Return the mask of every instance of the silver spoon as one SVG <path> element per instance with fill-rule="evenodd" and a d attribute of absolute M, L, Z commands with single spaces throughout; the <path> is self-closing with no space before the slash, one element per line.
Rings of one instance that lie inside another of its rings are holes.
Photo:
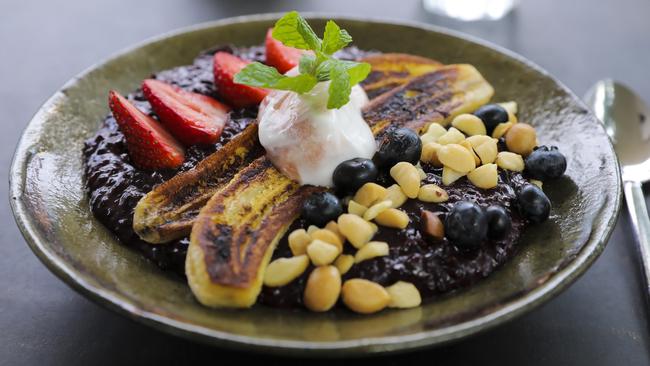
<path fill-rule="evenodd" d="M 587 93 L 584 98 L 585 102 L 602 122 L 614 145 L 621 167 L 625 196 L 632 223 L 637 236 L 640 255 L 645 276 L 646 294 L 650 294 L 650 222 L 642 189 L 642 183 L 650 180 L 650 110 L 635 92 L 620 83 L 610 80 L 600 80 Z"/>

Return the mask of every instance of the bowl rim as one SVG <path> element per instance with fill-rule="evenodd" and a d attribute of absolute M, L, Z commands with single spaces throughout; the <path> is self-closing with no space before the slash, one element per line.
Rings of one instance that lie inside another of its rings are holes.
<path fill-rule="evenodd" d="M 181 336 L 209 344 L 240 349 L 252 347 L 259 351 L 289 355 L 303 355 L 309 352 L 328 357 L 369 353 L 384 353 L 410 350 L 447 343 L 491 328 L 522 315 L 554 297 L 565 289 L 584 273 L 602 252 L 611 235 L 620 211 L 622 200 L 621 177 L 618 160 L 614 159 L 616 179 L 619 183 L 614 189 L 614 208 L 601 237 L 587 241 L 574 258 L 546 282 L 521 296 L 509 301 L 496 310 L 471 320 L 409 335 L 390 336 L 339 341 L 318 342 L 263 338 L 237 335 L 187 323 L 140 309 L 137 304 L 101 286 L 44 245 L 47 240 L 36 229 L 22 199 L 22 189 L 25 176 L 25 164 L 31 155 L 30 146 L 31 132 L 39 129 L 44 123 L 43 115 L 61 99 L 65 97 L 66 90 L 97 68 L 144 46 L 186 33 L 244 22 L 267 21 L 279 18 L 285 13 L 265 13 L 232 17 L 200 23 L 180 28 L 151 37 L 119 51 L 95 63 L 70 79 L 49 98 L 41 106 L 24 129 L 15 149 L 9 174 L 9 201 L 16 222 L 29 247 L 47 268 L 73 289 L 98 304 L 137 321 L 174 335 Z M 533 62 L 514 52 L 479 38 L 442 27 L 415 21 L 396 20 L 382 17 L 352 16 L 326 12 L 301 12 L 306 19 L 333 19 L 348 21 L 379 23 L 420 29 L 462 39 L 496 51 L 517 61 L 550 79 L 560 88 L 587 110 L 583 102 L 563 83 Z M 613 153 L 613 147 L 610 141 L 608 147 Z M 330 350 L 342 351 L 335 353 Z"/>

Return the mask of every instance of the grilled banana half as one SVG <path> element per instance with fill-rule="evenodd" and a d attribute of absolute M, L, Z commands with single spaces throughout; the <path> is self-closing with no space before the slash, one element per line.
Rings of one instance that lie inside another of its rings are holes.
<path fill-rule="evenodd" d="M 156 187 L 141 199 L 135 209 L 133 224 L 134 230 L 143 240 L 153 244 L 164 243 L 189 235 L 195 219 L 199 211 L 216 191 L 231 179 L 235 172 L 249 164 L 254 159 L 262 155 L 263 151 L 258 142 L 256 125 L 248 128 L 220 149 L 205 159 L 193 169 L 177 175 L 168 181 Z M 372 65 L 372 73 L 363 86 L 369 96 L 379 94 L 395 86 L 401 85 L 422 74 L 433 71 L 441 66 L 439 62 L 427 58 L 406 54 L 390 53 L 371 56 L 363 59 Z"/>
<path fill-rule="evenodd" d="M 315 191 L 325 189 L 312 186 L 302 186 L 283 175 L 264 157 L 260 157 L 241 171 L 216 194 L 212 197 L 201 211 L 193 227 L 186 259 L 186 273 L 190 287 L 197 298 L 204 305 L 218 307 L 249 307 L 254 304 L 262 286 L 264 271 L 268 264 L 276 244 L 299 214 L 303 200 Z"/>
<path fill-rule="evenodd" d="M 416 77 L 428 73 L 432 72 L 444 65 L 431 59 L 408 54 L 394 53 L 386 53 L 366 57 L 362 61 L 369 63 L 373 69 L 366 79 L 362 82 L 362 86 L 371 100 L 381 94 L 406 83 Z"/>
<path fill-rule="evenodd" d="M 304 199 L 319 188 L 308 186 L 300 186 L 280 173 L 265 157 L 261 157 L 238 173 L 230 182 L 217 191 L 201 211 L 192 229 L 185 267 L 189 285 L 197 298 L 203 305 L 215 307 L 248 307 L 253 305 L 262 288 L 262 279 L 276 245 L 298 215 Z M 418 130 L 430 122 L 446 123 L 456 114 L 472 110 L 488 101 L 493 92 L 492 88 L 471 65 L 450 65 L 412 79 L 406 84 L 382 95 L 370 102 L 363 115 L 378 138 L 389 127 L 407 127 Z"/>
<path fill-rule="evenodd" d="M 259 143 L 257 132 L 257 124 L 252 124 L 226 144 L 216 153 L 212 154 L 203 160 L 193 169 L 175 176 L 171 179 L 155 188 L 141 199 L 135 207 L 133 225 L 134 231 L 144 240 L 150 243 L 163 243 L 189 235 L 195 219 L 199 211 L 214 194 L 217 190 L 230 181 L 237 171 L 247 166 L 255 159 L 263 154 L 263 149 Z"/>
<path fill-rule="evenodd" d="M 447 125 L 456 115 L 473 111 L 490 100 L 494 92 L 492 87 L 472 65 L 466 64 L 456 64 L 439 67 L 436 71 L 428 73 L 413 79 L 405 85 L 395 88 L 370 101 L 364 109 L 364 118 L 370 125 L 375 135 L 379 135 L 390 126 L 406 127 L 418 131 L 428 124 L 434 122 Z"/>

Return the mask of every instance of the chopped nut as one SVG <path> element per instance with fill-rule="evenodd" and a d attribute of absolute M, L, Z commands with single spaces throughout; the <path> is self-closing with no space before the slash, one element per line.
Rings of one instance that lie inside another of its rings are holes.
<path fill-rule="evenodd" d="M 468 174 L 468 179 L 476 186 L 480 188 L 487 189 L 493 188 L 497 186 L 498 180 L 497 165 L 492 163 L 481 166 Z"/>
<path fill-rule="evenodd" d="M 373 231 L 373 235 L 378 232 L 378 227 L 375 223 L 371 222 L 368 222 L 368 223 L 371 227 Z"/>
<path fill-rule="evenodd" d="M 499 105 L 505 109 L 508 113 L 517 114 L 518 110 L 518 107 L 517 102 L 513 101 L 508 101 L 510 102 L 506 102 L 498 103 L 498 106 Z"/>
<path fill-rule="evenodd" d="M 497 166 L 505 170 L 520 172 L 524 170 L 525 166 L 524 160 L 521 155 L 511 152 L 507 152 L 503 151 L 498 153 L 496 161 Z"/>
<path fill-rule="evenodd" d="M 363 215 L 366 211 L 369 208 L 365 206 L 360 204 L 353 200 L 350 200 L 348 204 L 348 213 L 353 214 L 359 216 L 363 216 Z"/>
<path fill-rule="evenodd" d="M 404 212 L 400 210 L 394 208 L 390 208 L 380 213 L 375 219 L 377 223 L 383 226 L 394 228 L 403 229 L 408 225 L 409 220 L 408 215 Z"/>
<path fill-rule="evenodd" d="M 481 163 L 481 161 L 480 159 L 475 152 L 469 141 L 465 140 L 464 140 L 458 145 L 460 145 L 466 148 L 470 153 L 474 159 L 476 167 L 477 165 L 478 167 Z"/>
<path fill-rule="evenodd" d="M 286 285 L 301 275 L 307 268 L 309 264 L 309 259 L 305 254 L 287 258 L 279 258 L 271 262 L 267 267 L 264 276 L 264 285 L 271 287 L 278 287 Z"/>
<path fill-rule="evenodd" d="M 307 254 L 315 266 L 320 266 L 327 265 L 333 262 L 340 253 L 339 249 L 335 245 L 316 239 L 311 242 L 307 247 Z"/>
<path fill-rule="evenodd" d="M 387 188 L 387 192 L 386 199 L 392 202 L 392 208 L 397 208 L 404 204 L 408 198 L 397 184 L 394 184 Z"/>
<path fill-rule="evenodd" d="M 508 122 L 515 123 L 517 123 L 517 118 L 516 116 L 518 109 L 517 103 L 513 101 L 509 101 L 511 102 L 507 102 L 499 103 L 497 104 L 504 108 L 507 112 L 509 117 Z"/>
<path fill-rule="evenodd" d="M 531 179 L 530 178 L 530 183 L 535 185 L 539 187 L 540 188 L 542 188 L 543 182 L 539 180 Z"/>
<path fill-rule="evenodd" d="M 437 155 L 437 151 L 442 145 L 435 142 L 428 142 L 430 143 L 423 144 L 421 156 L 420 160 L 423 162 L 429 163 L 437 167 L 441 167 L 442 165 Z"/>
<path fill-rule="evenodd" d="M 446 166 L 443 167 L 442 178 L 442 183 L 445 185 L 450 185 L 457 180 L 466 175 L 466 173 L 464 173 L 458 172 Z"/>
<path fill-rule="evenodd" d="M 331 231 L 338 236 L 342 244 L 343 243 L 344 243 L 346 239 L 345 238 L 340 232 L 338 228 L 338 224 L 334 221 L 330 221 L 324 228 Z"/>
<path fill-rule="evenodd" d="M 386 189 L 378 184 L 370 182 L 371 183 L 365 183 L 356 193 L 353 199 L 357 203 L 366 207 L 370 207 L 370 206 L 378 201 L 383 200 L 386 195 Z"/>
<path fill-rule="evenodd" d="M 365 260 L 371 259 L 376 257 L 388 255 L 389 251 L 389 245 L 385 242 L 371 241 L 358 250 L 354 258 L 355 263 L 359 263 Z"/>
<path fill-rule="evenodd" d="M 518 123 L 518 119 L 514 113 L 508 112 L 508 116 L 509 116 L 508 122 L 513 123 L 513 124 Z"/>
<path fill-rule="evenodd" d="M 399 162 L 390 169 L 390 175 L 397 183 L 401 188 L 406 196 L 410 198 L 416 198 L 418 193 L 420 184 L 420 176 L 416 168 L 411 164 L 407 162 Z"/>
<path fill-rule="evenodd" d="M 310 234 L 319 229 L 319 227 L 314 225 L 310 225 L 307 230 L 307 233 Z"/>
<path fill-rule="evenodd" d="M 366 210 L 363 216 L 363 219 L 369 221 L 373 219 L 379 214 L 385 210 L 392 207 L 392 201 L 388 200 L 386 200 L 375 204 Z"/>
<path fill-rule="evenodd" d="M 486 142 L 493 141 L 494 139 L 489 136 L 483 135 L 474 135 L 476 136 L 471 136 L 466 139 L 471 145 L 474 149 L 475 149 L 482 144 Z"/>
<path fill-rule="evenodd" d="M 386 290 L 379 284 L 363 279 L 356 278 L 348 280 L 344 283 L 341 291 L 343 303 L 350 309 L 356 312 L 366 314 L 377 312 L 385 308 L 390 303 L 390 296 Z"/>
<path fill-rule="evenodd" d="M 427 210 L 423 210 L 421 214 L 421 228 L 423 233 L 441 241 L 444 237 L 444 225 L 437 214 Z"/>
<path fill-rule="evenodd" d="M 514 122 L 506 122 L 502 123 L 499 123 L 495 128 L 492 134 L 492 137 L 498 139 L 500 138 L 507 133 L 508 130 L 512 127 L 513 123 Z"/>
<path fill-rule="evenodd" d="M 430 134 L 434 134 L 438 136 L 439 137 L 443 135 L 447 132 L 447 129 L 443 126 L 441 124 L 437 123 L 434 122 L 429 125 L 427 129 L 426 133 Z"/>
<path fill-rule="evenodd" d="M 494 162 L 496 158 L 498 153 L 498 149 L 496 141 L 492 140 L 485 142 L 474 149 L 479 157 L 482 164 L 489 164 Z"/>
<path fill-rule="evenodd" d="M 435 142 L 437 139 L 437 137 L 424 133 L 426 134 L 424 134 L 420 136 L 421 144 L 424 145 L 428 143 Z"/>
<path fill-rule="evenodd" d="M 305 306 L 311 311 L 320 312 L 328 311 L 335 305 L 341 292 L 341 276 L 337 268 L 331 265 L 316 268 L 311 272 L 306 283 L 303 298 Z"/>
<path fill-rule="evenodd" d="M 505 135 L 505 140 L 507 148 L 512 152 L 525 156 L 531 153 L 537 144 L 536 131 L 532 126 L 524 123 L 517 123 L 510 128 Z"/>
<path fill-rule="evenodd" d="M 319 229 L 310 234 L 311 238 L 315 240 L 317 239 L 333 245 L 337 247 L 340 253 L 342 252 L 343 246 L 343 241 L 333 232 L 329 230 L 325 229 Z"/>
<path fill-rule="evenodd" d="M 426 184 L 421 186 L 418 195 L 418 200 L 425 202 L 430 202 L 439 203 L 444 202 L 448 200 L 448 195 L 446 191 L 440 187 L 434 184 Z"/>
<path fill-rule="evenodd" d="M 431 142 L 435 142 L 443 135 L 448 131 L 444 127 L 437 123 L 432 123 L 428 128 L 426 133 L 421 136 L 420 137 L 423 145 Z"/>
<path fill-rule="evenodd" d="M 460 114 L 454 118 L 451 124 L 463 133 L 470 136 L 475 135 L 486 135 L 486 129 L 484 124 L 482 120 L 478 117 L 472 114 Z"/>
<path fill-rule="evenodd" d="M 370 223 L 358 216 L 350 214 L 344 214 L 339 216 L 338 221 L 339 230 L 355 248 L 360 248 L 368 242 L 369 242 L 376 231 Z"/>
<path fill-rule="evenodd" d="M 417 288 L 411 283 L 399 281 L 394 284 L 386 288 L 386 290 L 390 297 L 390 301 L 387 307 L 394 308 L 411 308 L 419 306 L 421 303 L 421 296 Z"/>
<path fill-rule="evenodd" d="M 464 140 L 465 139 L 465 135 L 457 129 L 453 127 L 451 127 L 445 134 L 440 137 L 437 141 L 440 145 L 457 144 Z"/>
<path fill-rule="evenodd" d="M 355 260 L 354 256 L 350 255 L 341 255 L 335 260 L 334 264 L 338 269 L 341 274 L 342 275 L 343 275 L 348 272 L 350 268 L 351 268 L 355 261 Z"/>
<path fill-rule="evenodd" d="M 438 139 L 433 136 L 426 134 L 420 136 L 421 143 L 423 146 L 429 143 L 432 143 L 436 141 Z"/>
<path fill-rule="evenodd" d="M 301 255 L 306 253 L 306 247 L 312 240 L 311 236 L 307 232 L 305 229 L 295 229 L 288 237 L 288 244 L 293 255 L 296 256 Z"/>
<path fill-rule="evenodd" d="M 467 173 L 474 169 L 476 165 L 474 158 L 470 152 L 464 147 L 458 144 L 450 144 L 441 147 L 438 151 L 438 157 L 445 167 L 446 166 L 458 172 Z"/>
<path fill-rule="evenodd" d="M 421 180 L 425 179 L 427 176 L 426 172 L 424 171 L 419 162 L 415 165 L 415 166 L 419 174 Z"/>

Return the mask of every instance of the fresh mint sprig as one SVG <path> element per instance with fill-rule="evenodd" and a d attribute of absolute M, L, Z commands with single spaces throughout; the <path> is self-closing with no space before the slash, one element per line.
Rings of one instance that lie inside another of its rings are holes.
<path fill-rule="evenodd" d="M 286 14 L 276 22 L 272 33 L 272 37 L 287 46 L 305 50 L 313 51 L 302 56 L 299 61 L 299 74 L 295 76 L 288 76 L 280 74 L 275 68 L 256 62 L 251 63 L 234 76 L 235 83 L 267 88 L 293 91 L 300 94 L 308 92 L 319 82 L 330 80 L 327 108 L 332 109 L 340 108 L 348 103 L 352 87 L 366 78 L 371 71 L 371 67 L 368 63 L 339 60 L 332 55 L 352 42 L 352 38 L 346 30 L 340 28 L 332 19 L 326 23 L 323 39 L 319 38 L 304 18 L 296 10 Z"/>

